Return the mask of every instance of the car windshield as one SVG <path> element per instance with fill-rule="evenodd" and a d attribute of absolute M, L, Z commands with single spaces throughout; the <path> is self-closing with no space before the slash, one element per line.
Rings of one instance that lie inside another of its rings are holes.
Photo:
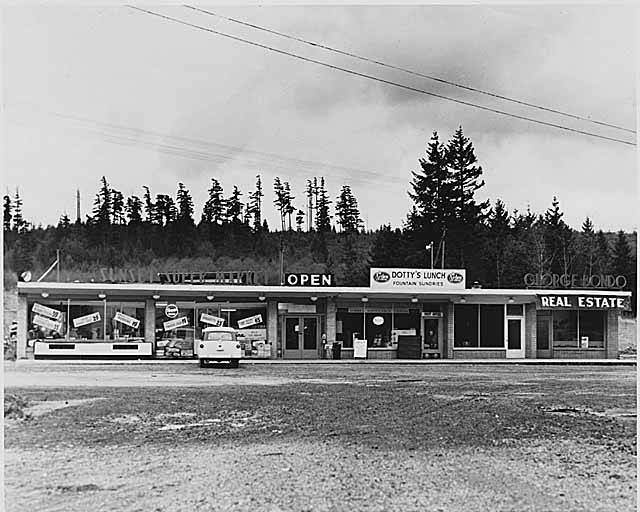
<path fill-rule="evenodd" d="M 206 335 L 205 340 L 210 341 L 233 341 L 233 333 L 229 332 L 207 332 Z"/>

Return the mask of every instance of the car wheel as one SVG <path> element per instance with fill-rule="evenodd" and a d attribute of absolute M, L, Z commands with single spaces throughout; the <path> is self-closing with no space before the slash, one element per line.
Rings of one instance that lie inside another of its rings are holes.
<path fill-rule="evenodd" d="M 199 360 L 200 368 L 205 368 L 206 366 L 206 361 L 205 359 L 201 359 Z"/>
<path fill-rule="evenodd" d="M 231 360 L 231 364 L 230 362 L 232 368 L 238 368 L 239 366 L 239 360 L 237 359 L 233 360 Z"/>

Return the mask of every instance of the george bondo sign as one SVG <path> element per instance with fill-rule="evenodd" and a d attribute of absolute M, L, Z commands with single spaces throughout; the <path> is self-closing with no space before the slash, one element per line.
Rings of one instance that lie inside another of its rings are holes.
<path fill-rule="evenodd" d="M 466 271 L 458 269 L 419 269 L 397 268 L 370 268 L 370 287 L 380 289 L 411 290 L 419 291 L 430 290 L 456 290 L 465 289 L 466 281 Z"/>

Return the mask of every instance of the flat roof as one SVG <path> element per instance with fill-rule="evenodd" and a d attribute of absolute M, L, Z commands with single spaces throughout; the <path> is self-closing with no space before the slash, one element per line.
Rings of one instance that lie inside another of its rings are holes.
<path fill-rule="evenodd" d="M 631 291 L 590 289 L 586 290 L 568 289 L 555 290 L 545 289 L 503 289 L 475 288 L 456 290 L 389 290 L 366 287 L 302 287 L 280 286 L 228 285 L 137 283 L 90 283 L 46 282 L 18 282 L 18 294 L 23 295 L 38 295 L 44 292 L 54 295 L 76 296 L 104 294 L 113 296 L 147 298 L 151 299 L 153 295 L 159 295 L 163 298 L 178 296 L 186 298 L 203 298 L 212 294 L 216 299 L 225 298 L 241 298 L 290 299 L 316 297 L 321 298 L 330 297 L 343 299 L 360 300 L 364 297 L 371 299 L 410 299 L 414 297 L 424 300 L 450 300 L 461 297 L 475 301 L 482 299 L 496 301 L 512 298 L 518 303 L 533 302 L 538 295 L 581 295 L 631 297 Z"/>

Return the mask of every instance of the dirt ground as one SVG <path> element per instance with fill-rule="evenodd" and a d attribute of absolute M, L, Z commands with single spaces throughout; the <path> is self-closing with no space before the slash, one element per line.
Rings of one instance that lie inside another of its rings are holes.
<path fill-rule="evenodd" d="M 216 368 L 199 369 L 196 364 L 99 365 L 5 364 L 5 392 L 22 414 L 12 414 L 5 424 L 5 509 L 9 511 L 173 510 L 358 511 L 430 510 L 439 511 L 606 511 L 636 510 L 636 368 L 612 366 L 332 365 L 241 365 L 240 369 Z"/>

